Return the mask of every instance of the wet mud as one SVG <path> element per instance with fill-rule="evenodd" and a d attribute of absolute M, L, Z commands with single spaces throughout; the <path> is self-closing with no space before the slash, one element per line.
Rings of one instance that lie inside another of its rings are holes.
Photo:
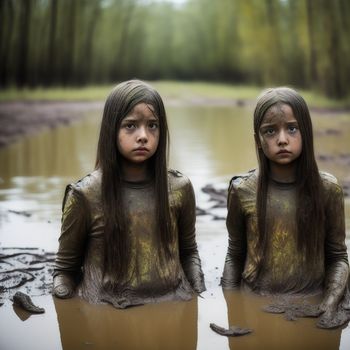
<path fill-rule="evenodd" d="M 319 317 L 322 313 L 319 307 L 319 305 L 315 305 L 303 303 L 299 304 L 294 304 L 292 302 L 286 301 L 280 301 L 275 304 L 271 304 L 263 307 L 263 311 L 270 313 L 277 314 L 284 314 L 284 318 L 289 321 L 294 321 L 299 318 L 308 317 L 315 318 Z"/>
<path fill-rule="evenodd" d="M 51 252 L 45 252 L 44 250 L 33 248 L 0 248 L 0 306 L 7 300 L 14 300 L 20 304 L 28 306 L 30 301 L 19 294 L 15 298 L 16 292 L 22 292 L 29 296 L 40 296 L 50 294 L 52 289 L 52 278 L 53 266 L 55 254 Z"/>
<path fill-rule="evenodd" d="M 263 307 L 262 310 L 268 313 L 279 314 L 284 314 L 284 318 L 288 321 L 295 321 L 300 318 L 317 318 L 316 327 L 324 329 L 333 329 L 346 326 L 350 320 L 350 295 L 348 287 L 344 295 L 335 312 L 331 313 L 324 313 L 320 308 L 320 304 L 311 304 L 307 302 L 306 297 L 301 299 L 297 302 L 293 299 L 286 297 L 282 297 L 274 303 Z"/>
<path fill-rule="evenodd" d="M 26 217 L 31 217 L 32 215 L 32 214 L 26 211 L 9 210 L 8 210 L 9 213 L 11 213 L 19 215 Z"/>
<path fill-rule="evenodd" d="M 17 101 L 13 102 L 0 102 L 0 148 L 14 142 L 23 137 L 31 134 L 35 134 L 47 128 L 51 129 L 61 125 L 68 125 L 72 122 L 80 119 L 88 112 L 95 110 L 102 110 L 103 106 L 103 102 L 92 102 L 88 101 L 82 102 L 67 102 L 59 101 L 55 102 L 47 101 L 24 101 L 22 102 Z"/>
<path fill-rule="evenodd" d="M 218 215 L 215 213 L 215 209 L 222 209 L 226 208 L 227 204 L 227 193 L 228 193 L 227 189 L 217 188 L 212 184 L 208 184 L 200 189 L 200 190 L 208 196 L 208 201 L 210 204 L 210 208 L 202 208 L 197 206 L 196 211 L 197 216 L 206 215 L 210 216 L 212 220 L 224 220 L 227 218 L 223 215 Z"/>
<path fill-rule="evenodd" d="M 37 314 L 44 313 L 45 309 L 35 305 L 29 295 L 26 294 L 21 292 L 16 292 L 14 296 L 13 297 L 13 301 L 14 305 L 16 305 L 20 307 L 26 311 Z"/>
<path fill-rule="evenodd" d="M 251 333 L 254 331 L 251 329 L 245 328 L 241 328 L 237 326 L 230 326 L 229 329 L 226 329 L 217 325 L 214 323 L 210 323 L 210 328 L 215 332 L 220 335 L 224 336 L 233 337 L 246 335 Z"/>

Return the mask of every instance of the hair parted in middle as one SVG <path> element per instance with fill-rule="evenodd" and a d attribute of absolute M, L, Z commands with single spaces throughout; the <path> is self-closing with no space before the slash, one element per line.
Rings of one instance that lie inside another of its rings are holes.
<path fill-rule="evenodd" d="M 292 89 L 287 87 L 280 87 L 264 90 L 258 98 L 256 107 L 254 113 L 254 129 L 256 149 L 259 167 L 256 204 L 257 212 L 259 237 L 258 242 L 258 250 L 261 258 L 256 273 L 256 277 L 262 265 L 267 245 L 266 218 L 266 209 L 269 174 L 269 161 L 259 144 L 259 130 L 266 112 L 272 107 L 278 105 L 286 104 L 290 106 L 297 121 L 302 140 L 302 151 L 299 157 L 296 161 L 296 178 L 297 194 L 296 219 L 298 234 L 297 240 L 298 248 L 304 251 L 308 260 L 311 264 L 316 261 L 322 248 L 321 240 L 319 238 L 319 234 L 324 231 L 324 213 L 323 192 L 321 180 L 314 152 L 312 123 L 308 107 L 305 101 L 299 93 Z"/>
<path fill-rule="evenodd" d="M 122 281 L 126 276 L 130 254 L 130 244 L 127 232 L 127 225 L 122 204 L 122 155 L 118 152 L 117 141 L 117 136 L 122 121 L 138 103 L 145 103 L 153 107 L 153 112 L 159 123 L 159 142 L 156 152 L 149 161 L 149 169 L 154 180 L 155 190 L 156 213 L 158 221 L 158 244 L 164 249 L 159 249 L 160 253 L 164 250 L 165 258 L 170 254 L 169 245 L 172 240 L 170 225 L 170 216 L 168 192 L 167 160 L 169 136 L 166 113 L 162 99 L 157 91 L 147 83 L 139 80 L 131 80 L 121 83 L 114 88 L 106 99 L 100 131 L 96 161 L 96 169 L 100 169 L 102 173 L 101 195 L 105 221 L 104 236 L 104 279 L 116 287 L 116 281 Z"/>

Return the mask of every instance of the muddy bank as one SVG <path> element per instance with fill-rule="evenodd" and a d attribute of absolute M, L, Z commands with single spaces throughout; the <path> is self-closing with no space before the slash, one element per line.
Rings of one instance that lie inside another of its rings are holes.
<path fill-rule="evenodd" d="M 44 129 L 56 127 L 60 125 L 67 125 L 82 118 L 91 111 L 103 110 L 103 101 L 81 102 L 66 102 L 58 101 L 54 102 L 46 101 L 25 101 L 23 102 L 0 102 L 0 147 L 5 146 L 25 136 L 37 133 Z"/>
<path fill-rule="evenodd" d="M 103 111 L 104 101 L 38 101 L 16 101 L 0 102 L 0 147 L 5 146 L 25 136 L 37 133 L 46 128 L 53 128 L 60 125 L 67 125 L 82 118 L 88 113 L 92 111 Z M 255 104 L 255 100 L 230 98 L 212 98 L 196 96 L 190 96 L 183 98 L 164 97 L 167 106 L 189 105 L 194 106 L 227 106 L 246 107 L 253 108 Z M 336 115 L 346 113 L 350 113 L 348 109 L 312 108 L 311 106 L 310 110 L 319 114 L 329 114 Z M 325 130 L 326 134 L 340 133 L 340 130 Z"/>
<path fill-rule="evenodd" d="M 23 137 L 37 133 L 48 128 L 54 128 L 60 125 L 67 125 L 82 118 L 89 112 L 98 111 L 102 114 L 105 101 L 39 101 L 16 101 L 0 102 L 0 147 L 3 147 L 18 140 Z M 195 97 L 191 96 L 187 98 L 163 98 L 168 106 L 180 106 L 184 105 L 199 106 L 237 106 L 242 107 L 246 105 L 253 105 L 253 101 L 248 101 L 239 99 L 211 98 Z"/>
<path fill-rule="evenodd" d="M 42 101 L 18 101 L 0 102 L 0 148 L 17 141 L 23 137 L 37 133 L 48 128 L 54 128 L 61 125 L 67 125 L 84 117 L 87 113 L 95 111 L 100 111 L 102 116 L 104 101 Z M 219 106 L 224 105 L 243 106 L 247 103 L 243 100 L 229 99 L 215 99 L 195 98 L 191 97 L 189 100 L 183 99 L 166 99 L 167 105 L 208 105 Z"/>
<path fill-rule="evenodd" d="M 51 252 L 45 252 L 44 250 L 35 248 L 4 248 L 0 248 L 0 306 L 7 300 L 12 299 L 14 295 L 17 291 L 21 291 L 33 296 L 39 296 L 51 294 L 52 284 L 52 278 L 53 266 L 55 254 Z"/>

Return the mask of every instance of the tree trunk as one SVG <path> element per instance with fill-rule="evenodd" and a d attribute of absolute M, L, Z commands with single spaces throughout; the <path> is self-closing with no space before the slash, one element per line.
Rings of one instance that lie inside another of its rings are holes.
<path fill-rule="evenodd" d="M 45 80 L 48 85 L 52 85 L 56 80 L 56 30 L 57 24 L 56 26 L 57 20 L 57 0 L 51 0 L 50 15 L 50 21 L 49 38 L 48 53 L 46 67 L 46 75 Z"/>
<path fill-rule="evenodd" d="M 310 78 L 311 86 L 315 85 L 318 79 L 317 71 L 316 66 L 316 55 L 315 36 L 314 32 L 315 28 L 315 22 L 314 24 L 315 15 L 313 7 L 316 3 L 312 1 L 314 0 L 306 0 L 307 14 L 307 23 L 309 42 L 309 60 Z"/>
<path fill-rule="evenodd" d="M 62 81 L 64 85 L 68 85 L 75 82 L 74 71 L 74 62 L 75 40 L 75 36 L 76 14 L 76 6 L 77 2 L 75 0 L 70 2 L 69 11 L 67 18 L 68 18 L 66 32 L 66 37 L 64 38 L 65 42 L 63 44 L 65 47 L 65 57 L 63 57 L 62 77 Z"/>
<path fill-rule="evenodd" d="M 20 18 L 19 22 L 20 28 L 19 28 L 18 51 L 18 67 L 16 79 L 18 87 L 22 87 L 28 83 L 28 56 L 30 33 L 30 21 L 32 5 L 31 0 L 27 0 L 20 3 Z"/>
<path fill-rule="evenodd" d="M 0 87 L 4 87 L 8 85 L 11 77 L 9 71 L 9 58 L 11 50 L 10 46 L 13 38 L 14 10 L 12 0 L 0 0 Z"/>
<path fill-rule="evenodd" d="M 99 19 L 101 10 L 99 1 L 95 1 L 94 7 L 91 15 L 90 20 L 87 26 L 87 32 L 84 50 L 84 63 L 82 69 L 82 76 L 81 83 L 85 84 L 90 81 L 91 73 L 92 51 L 94 34 L 98 20 Z"/>

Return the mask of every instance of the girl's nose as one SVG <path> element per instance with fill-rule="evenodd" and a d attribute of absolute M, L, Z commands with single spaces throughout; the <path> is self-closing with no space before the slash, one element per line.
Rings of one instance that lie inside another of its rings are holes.
<path fill-rule="evenodd" d="M 139 142 L 146 143 L 148 140 L 147 132 L 145 128 L 144 127 L 140 127 L 139 131 L 137 135 L 137 142 Z"/>
<path fill-rule="evenodd" d="M 287 133 L 283 130 L 281 130 L 278 135 L 278 143 L 279 145 L 283 144 L 287 144 L 288 142 L 288 137 Z"/>

